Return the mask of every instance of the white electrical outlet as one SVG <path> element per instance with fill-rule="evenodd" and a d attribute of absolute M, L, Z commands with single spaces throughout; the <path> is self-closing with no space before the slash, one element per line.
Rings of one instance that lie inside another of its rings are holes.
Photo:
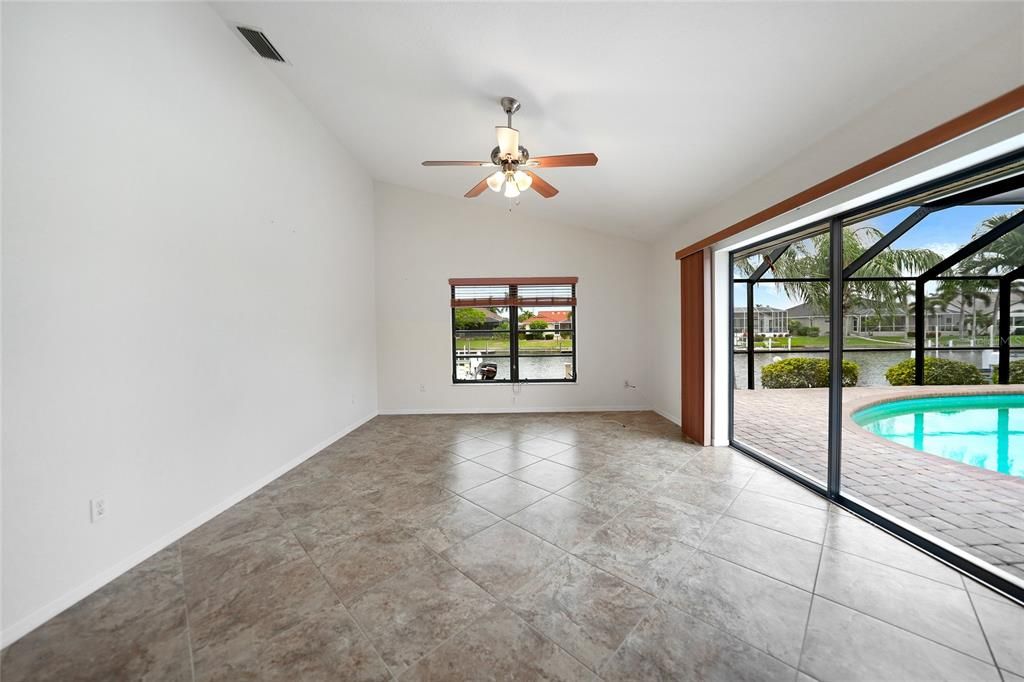
<path fill-rule="evenodd" d="M 96 523 L 104 519 L 106 515 L 106 503 L 104 498 L 94 498 L 90 500 L 90 514 L 92 523 Z"/>

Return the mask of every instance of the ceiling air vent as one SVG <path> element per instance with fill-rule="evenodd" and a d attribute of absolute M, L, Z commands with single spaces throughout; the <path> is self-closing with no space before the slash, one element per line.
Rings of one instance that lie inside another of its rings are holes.
<path fill-rule="evenodd" d="M 269 40 L 264 33 L 256 29 L 240 26 L 235 27 L 259 55 L 267 59 L 280 62 L 287 62 Z"/>

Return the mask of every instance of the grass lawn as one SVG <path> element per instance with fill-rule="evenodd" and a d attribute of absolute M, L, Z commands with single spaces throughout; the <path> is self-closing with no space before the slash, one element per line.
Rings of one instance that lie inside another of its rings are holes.
<path fill-rule="evenodd" d="M 971 339 L 967 337 L 940 336 L 940 346 L 947 346 L 951 339 L 955 346 L 969 346 Z M 990 344 L 989 337 L 979 337 L 975 339 L 975 346 L 1000 345 L 997 338 Z M 1024 336 L 1020 335 L 1010 337 L 1010 345 L 1019 347 L 1024 346 Z M 934 342 L 934 337 L 930 337 L 929 340 Z"/>
<path fill-rule="evenodd" d="M 852 336 L 844 338 L 844 348 L 859 348 L 863 347 L 876 348 L 891 348 L 895 350 L 907 347 L 913 343 L 904 337 L 890 337 L 868 338 Z M 792 342 L 791 348 L 795 349 L 802 348 L 828 348 L 830 341 L 830 336 L 796 336 L 790 337 Z M 772 340 L 772 349 L 786 349 L 788 342 L 787 338 L 777 338 Z M 755 348 L 764 349 L 769 348 L 766 340 L 755 344 Z"/>
<path fill-rule="evenodd" d="M 509 351 L 509 342 L 507 338 L 473 338 L 471 339 L 458 339 L 455 346 L 459 350 L 478 350 Z M 519 349 L 524 352 L 533 351 L 557 351 L 561 350 L 570 351 L 572 347 L 572 341 L 568 339 L 556 340 L 531 340 L 519 339 Z"/>

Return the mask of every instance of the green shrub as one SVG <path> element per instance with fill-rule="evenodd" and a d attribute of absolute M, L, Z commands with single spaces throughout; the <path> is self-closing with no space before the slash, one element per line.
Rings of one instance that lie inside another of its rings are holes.
<path fill-rule="evenodd" d="M 985 379 L 980 370 L 971 363 L 943 358 L 928 357 L 924 359 L 924 385 L 961 385 L 982 384 L 986 383 Z M 890 385 L 896 386 L 915 385 L 915 358 L 908 358 L 889 368 L 886 372 L 886 378 Z"/>
<path fill-rule="evenodd" d="M 479 329 L 485 326 L 486 320 L 486 314 L 483 310 L 476 308 L 455 308 L 454 317 L 456 329 Z"/>
<path fill-rule="evenodd" d="M 1009 384 L 1024 384 L 1024 359 L 1011 361 L 1009 364 Z M 998 366 L 993 364 L 992 373 L 992 383 L 998 383 Z"/>
<path fill-rule="evenodd" d="M 820 331 L 819 328 L 811 325 L 805 325 L 797 320 L 790 320 L 788 323 L 788 331 L 791 336 L 802 336 L 815 337 L 819 336 Z"/>
<path fill-rule="evenodd" d="M 794 357 L 780 360 L 767 365 L 762 368 L 761 380 L 763 388 L 796 388 L 829 387 L 829 359 Z M 855 386 L 859 377 L 859 367 L 853 362 L 844 360 L 842 364 L 843 386 Z"/>

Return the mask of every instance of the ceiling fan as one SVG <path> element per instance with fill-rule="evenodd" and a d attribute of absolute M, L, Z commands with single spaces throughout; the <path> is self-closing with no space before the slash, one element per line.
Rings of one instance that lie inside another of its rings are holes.
<path fill-rule="evenodd" d="M 520 108 L 519 100 L 509 97 L 502 97 L 500 103 L 507 116 L 508 126 L 496 126 L 498 145 L 492 150 L 489 161 L 423 161 L 422 166 L 468 166 L 495 167 L 499 169 L 478 183 L 464 195 L 468 198 L 478 197 L 487 187 L 498 193 L 504 185 L 504 195 L 510 199 L 531 188 L 545 198 L 551 198 L 557 194 L 558 190 L 533 172 L 530 168 L 545 168 L 579 166 L 596 166 L 599 157 L 592 153 L 584 153 L 531 158 L 527 149 L 519 144 L 519 131 L 512 127 L 512 117 Z"/>

